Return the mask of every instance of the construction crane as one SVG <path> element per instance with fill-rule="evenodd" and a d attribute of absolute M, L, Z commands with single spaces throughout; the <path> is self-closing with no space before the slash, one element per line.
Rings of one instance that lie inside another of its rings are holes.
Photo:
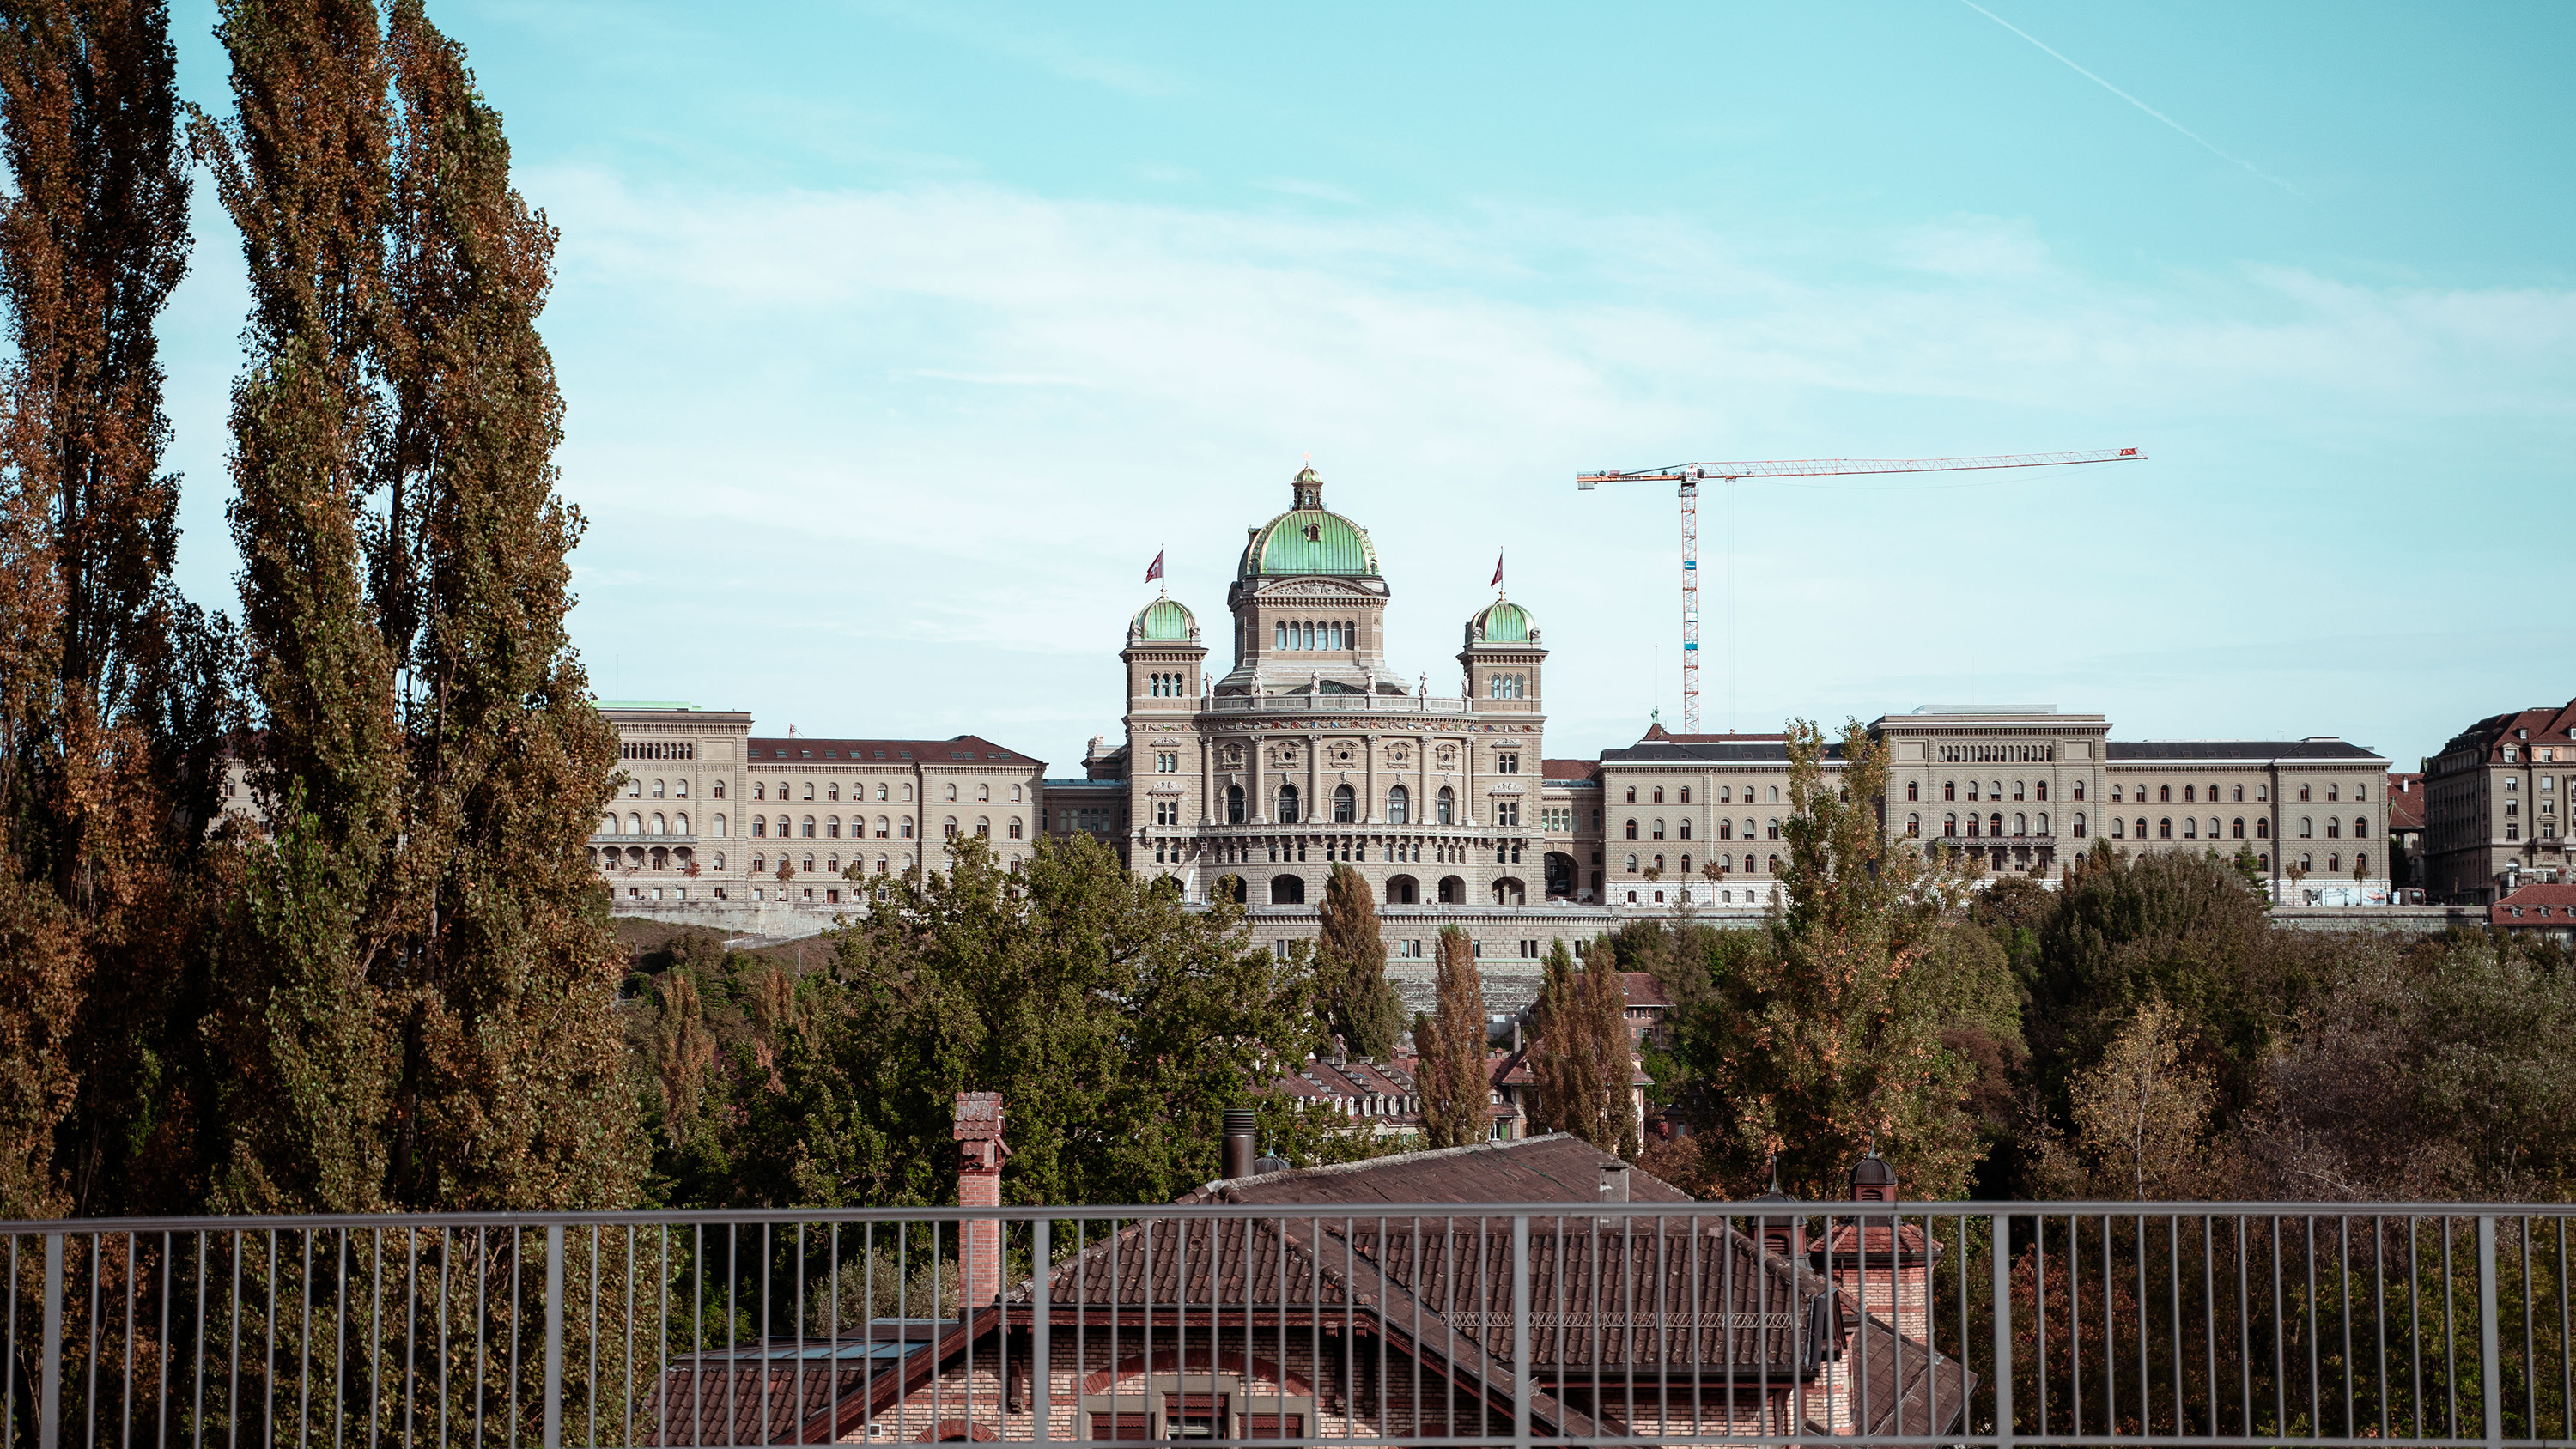
<path fill-rule="evenodd" d="M 1700 732 L 1697 502 L 1700 484 L 1709 480 L 1729 484 L 1743 479 L 1972 471 L 2143 461 L 2146 456 L 2136 447 L 2105 450 L 1929 459 L 1815 459 L 1692 463 L 1628 471 L 1604 471 L 1577 475 L 1577 489 L 1589 491 L 1606 482 L 1669 482 L 1677 484 L 1681 509 L 1683 734 Z"/>

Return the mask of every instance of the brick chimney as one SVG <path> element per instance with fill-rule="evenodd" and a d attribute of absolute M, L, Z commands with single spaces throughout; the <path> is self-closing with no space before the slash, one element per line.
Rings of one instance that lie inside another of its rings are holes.
<path fill-rule="evenodd" d="M 1002 1097 L 1000 1093 L 968 1092 L 956 1096 L 953 1135 L 960 1147 L 959 1204 L 963 1207 L 1000 1207 L 1000 1169 L 1009 1152 L 1005 1144 Z M 998 1217 L 965 1219 L 959 1229 L 961 1308 L 983 1307 L 999 1300 L 1004 1272 L 1001 1222 Z"/>
<path fill-rule="evenodd" d="M 1926 1335 L 1930 1269 L 1938 1246 L 1927 1242 L 1921 1226 L 1878 1211 L 1899 1201 L 1899 1181 L 1892 1167 L 1871 1148 L 1855 1165 L 1850 1176 L 1850 1195 L 1854 1205 L 1865 1205 L 1858 1214 L 1835 1227 L 1826 1244 L 1827 1264 L 1837 1287 L 1855 1299 L 1866 1313 L 1892 1324 L 1900 1333 L 1919 1340 Z"/>
<path fill-rule="evenodd" d="M 1803 1258 L 1806 1252 L 1804 1216 L 1781 1216 L 1758 1219 L 1758 1228 L 1765 1251 L 1774 1255 L 1794 1259 Z M 1754 1202 L 1792 1204 L 1797 1200 L 1782 1191 L 1779 1181 L 1776 1153 L 1770 1160 L 1771 1180 L 1769 1189 L 1753 1198 Z"/>

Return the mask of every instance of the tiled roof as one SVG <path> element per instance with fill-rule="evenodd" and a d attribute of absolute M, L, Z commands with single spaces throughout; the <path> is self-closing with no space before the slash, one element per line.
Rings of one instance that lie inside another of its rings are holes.
<path fill-rule="evenodd" d="M 2490 924 L 2500 926 L 2530 926 L 2545 922 L 2555 925 L 2576 925 L 2576 884 L 2540 884 L 2524 885 L 2490 906 Z"/>
<path fill-rule="evenodd" d="M 1787 762 L 1787 744 L 1778 736 L 1692 736 L 1642 740 L 1638 745 L 1603 751 L 1601 758 L 1604 763 L 1688 763 Z M 1826 746 L 1825 758 L 1839 760 L 1842 752 L 1837 743 Z"/>
<path fill-rule="evenodd" d="M 1542 772 L 1544 780 L 1564 782 L 1591 782 L 1597 779 L 1598 761 L 1583 759 L 1543 759 Z"/>
<path fill-rule="evenodd" d="M 2425 798 L 2421 773 L 2405 772 L 2389 772 L 2385 798 L 2388 808 L 2387 829 L 2392 832 L 2423 829 L 2425 825 Z"/>
<path fill-rule="evenodd" d="M 2445 745 L 2445 755 L 2467 744 L 2479 747 L 2489 761 L 2501 761 L 2504 744 L 2566 743 L 2576 739 L 2576 700 L 2564 706 L 2542 706 L 2491 716 L 2470 727 Z"/>
<path fill-rule="evenodd" d="M 972 735 L 962 735 L 944 740 L 891 740 L 753 737 L 748 742 L 748 757 L 755 760 L 808 762 L 915 763 L 956 766 L 997 764 L 1038 765 L 1043 762 Z"/>
<path fill-rule="evenodd" d="M 2111 761 L 2296 760 L 2337 761 L 2366 761 L 2380 758 L 2374 750 L 2335 739 L 2314 739 L 2293 741 L 2266 741 L 2242 740 L 2106 742 L 2106 758 Z"/>
<path fill-rule="evenodd" d="M 1631 1007 L 1671 1007 L 1673 1003 L 1658 980 L 1651 973 L 1641 972 L 1621 973 L 1626 1004 Z"/>

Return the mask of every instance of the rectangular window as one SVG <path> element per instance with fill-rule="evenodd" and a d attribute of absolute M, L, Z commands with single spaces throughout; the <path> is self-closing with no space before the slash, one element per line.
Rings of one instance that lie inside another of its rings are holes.
<path fill-rule="evenodd" d="M 1155 756 L 1157 773 L 1177 773 L 1179 768 L 1179 755 L 1177 751 L 1158 751 Z"/>
<path fill-rule="evenodd" d="M 1500 752 L 1496 758 L 1496 771 L 1501 774 L 1517 774 L 1518 755 L 1514 752 Z"/>

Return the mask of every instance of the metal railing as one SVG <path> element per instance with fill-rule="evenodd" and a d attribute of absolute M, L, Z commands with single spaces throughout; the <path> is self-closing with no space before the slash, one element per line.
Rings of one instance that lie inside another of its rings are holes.
<path fill-rule="evenodd" d="M 1605 1203 L 1205 1206 L 135 1220 L 0 1223 L 10 1281 L 0 1411 L 8 1449 L 728 1445 L 1011 1440 L 1092 1446 L 1142 1439 L 1259 1439 L 1286 1445 L 1661 1444 L 1854 1440 L 1894 1444 L 2538 1444 L 2575 1438 L 2568 1209 L 2453 1205 Z"/>

